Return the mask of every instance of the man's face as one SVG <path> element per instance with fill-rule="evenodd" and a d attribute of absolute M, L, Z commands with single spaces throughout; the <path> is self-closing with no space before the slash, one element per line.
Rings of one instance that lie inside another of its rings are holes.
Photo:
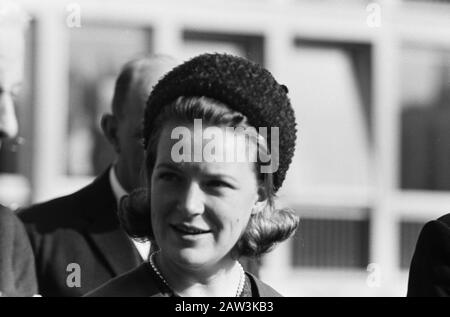
<path fill-rule="evenodd" d="M 143 91 L 137 87 L 132 87 L 129 92 L 123 109 L 124 111 L 122 117 L 118 119 L 118 125 L 117 136 L 120 148 L 120 152 L 118 154 L 118 159 L 116 167 L 121 185 L 128 191 L 138 187 L 140 183 L 140 170 L 144 155 L 141 140 L 141 126 L 146 100 Z M 140 92 L 135 91 L 137 90 L 141 90 Z"/>
<path fill-rule="evenodd" d="M 23 77 L 23 67 L 24 43 L 23 36 L 20 29 L 17 29 L 5 27 L 0 29 L 0 147 L 2 141 L 6 138 L 11 138 L 16 136 L 18 132 L 18 125 L 15 106 L 15 101 L 20 89 Z"/>
<path fill-rule="evenodd" d="M 141 167 L 144 157 L 144 153 L 141 141 L 141 132 L 145 106 L 147 99 L 152 88 L 165 73 L 172 68 L 173 64 L 162 65 L 153 67 L 150 71 L 149 69 L 139 71 L 135 74 L 129 89 L 123 109 L 123 113 L 122 117 L 118 119 L 118 128 L 117 135 L 120 149 L 116 166 L 116 170 L 120 181 L 125 190 L 129 191 L 141 186 Z"/>

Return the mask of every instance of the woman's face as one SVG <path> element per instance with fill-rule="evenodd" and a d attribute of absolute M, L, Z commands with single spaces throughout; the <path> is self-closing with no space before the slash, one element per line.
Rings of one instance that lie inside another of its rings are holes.
<path fill-rule="evenodd" d="M 194 268 L 209 264 L 214 265 L 227 258 L 244 231 L 248 223 L 252 208 L 258 200 L 258 189 L 254 163 L 250 161 L 228 162 L 212 162 L 204 157 L 199 161 L 180 162 L 173 154 L 174 144 L 178 150 L 182 147 L 191 149 L 191 145 L 199 140 L 199 134 L 205 129 L 192 126 L 186 126 L 185 131 L 189 131 L 189 137 L 171 139 L 171 135 L 174 125 L 170 125 L 163 128 L 157 147 L 155 166 L 151 178 L 151 215 L 153 232 L 157 243 L 163 253 L 176 263 Z M 242 135 L 225 133 L 222 144 L 224 153 L 240 151 L 245 144 L 245 139 Z M 208 141 L 202 140 L 198 143 L 203 150 Z"/>

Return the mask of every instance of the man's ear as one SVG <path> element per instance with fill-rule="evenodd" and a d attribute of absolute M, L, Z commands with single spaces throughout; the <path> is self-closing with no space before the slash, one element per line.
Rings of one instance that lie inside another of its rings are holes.
<path fill-rule="evenodd" d="M 117 119 L 114 115 L 110 114 L 104 114 L 101 119 L 101 126 L 103 133 L 107 139 L 108 141 L 113 147 L 116 153 L 120 153 L 120 143 L 118 137 L 118 123 Z"/>

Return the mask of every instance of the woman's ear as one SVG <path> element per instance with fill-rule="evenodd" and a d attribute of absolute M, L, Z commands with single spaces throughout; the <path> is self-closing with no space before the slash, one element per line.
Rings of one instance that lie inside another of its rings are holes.
<path fill-rule="evenodd" d="M 110 114 L 104 114 L 101 119 L 101 127 L 104 134 L 108 141 L 113 147 L 116 153 L 120 153 L 120 145 L 118 137 L 118 124 L 117 119 L 114 115 Z"/>
<path fill-rule="evenodd" d="M 258 189 L 258 198 L 254 205 L 254 206 L 252 209 L 252 214 L 256 214 L 262 212 L 265 208 L 267 204 L 267 196 L 266 192 L 263 187 L 264 186 L 259 186 Z"/>
<path fill-rule="evenodd" d="M 268 197 L 266 190 L 263 184 L 262 184 L 258 186 L 257 195 L 258 193 L 258 200 L 259 202 L 263 201 L 267 201 Z"/>

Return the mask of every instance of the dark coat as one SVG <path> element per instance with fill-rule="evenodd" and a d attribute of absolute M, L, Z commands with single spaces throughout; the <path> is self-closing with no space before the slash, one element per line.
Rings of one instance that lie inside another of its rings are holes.
<path fill-rule="evenodd" d="M 12 211 L 0 206 L 0 291 L 2 296 L 31 296 L 37 293 L 37 288 L 33 254 L 26 232 L 22 224 Z"/>
<path fill-rule="evenodd" d="M 35 256 L 39 289 L 39 293 L 44 296 L 81 296 L 111 279 L 139 265 L 142 261 L 135 247 L 132 242 L 120 226 L 117 215 L 116 201 L 109 180 L 109 169 L 86 187 L 73 194 L 43 203 L 31 206 L 18 214 L 25 224 Z M 74 273 L 81 272 L 79 281 Z"/>
<path fill-rule="evenodd" d="M 110 281 L 85 296 L 90 297 L 164 297 L 154 279 L 154 275 L 149 263 L 147 262 L 132 270 Z M 272 288 L 258 279 L 250 273 L 246 273 L 249 278 L 253 288 L 257 292 L 253 294 L 253 297 L 280 297 L 281 295 Z"/>
<path fill-rule="evenodd" d="M 438 219 L 427 223 L 423 228 L 420 234 L 412 260 L 409 275 L 408 296 L 412 297 L 419 296 L 423 297 L 427 296 L 450 296 L 450 213 Z"/>

